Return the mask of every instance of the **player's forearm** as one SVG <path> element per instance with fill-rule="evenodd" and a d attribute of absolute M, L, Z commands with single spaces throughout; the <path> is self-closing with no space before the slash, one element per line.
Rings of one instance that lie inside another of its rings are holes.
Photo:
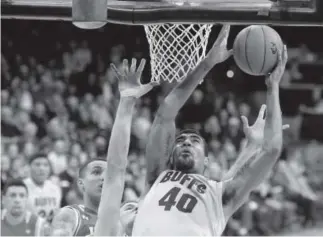
<path fill-rule="evenodd" d="M 126 97 L 120 99 L 119 105 L 117 111 L 114 124 L 112 130 L 108 149 L 107 160 L 108 168 L 113 167 L 112 170 L 118 172 L 119 169 L 124 170 L 127 164 L 127 159 L 130 142 L 131 125 L 133 114 L 133 110 L 135 105 L 136 99 L 131 97 Z"/>
<path fill-rule="evenodd" d="M 207 58 L 200 63 L 199 63 L 193 71 L 188 74 L 186 78 L 184 78 L 182 82 L 178 83 L 178 84 L 166 97 L 164 101 L 161 105 L 158 111 L 158 115 L 165 116 L 171 119 L 175 119 L 178 113 L 190 96 L 195 89 L 204 78 L 211 69 L 213 65 L 208 62 Z"/>
<path fill-rule="evenodd" d="M 131 127 L 134 106 L 135 106 L 136 98 L 128 97 L 123 98 L 121 97 L 117 111 L 114 124 L 112 129 L 108 151 L 107 158 L 107 165 L 106 176 L 104 181 L 102 194 L 101 197 L 102 200 L 109 200 L 109 203 L 101 202 L 98 212 L 98 219 L 95 228 L 95 236 L 109 236 L 117 234 L 118 223 L 120 219 L 119 209 L 122 199 L 124 187 L 128 153 L 130 143 Z"/>
<path fill-rule="evenodd" d="M 264 143 L 262 147 L 261 152 L 257 155 L 255 160 L 251 164 L 251 168 L 247 170 L 250 175 L 250 180 L 246 183 L 250 183 L 246 189 L 250 188 L 250 191 L 255 187 L 259 185 L 270 173 L 272 169 L 279 157 L 282 147 L 282 118 L 279 99 L 279 84 L 274 82 L 268 86 L 267 97 L 267 111 L 265 124 L 264 137 Z"/>
<path fill-rule="evenodd" d="M 255 157 L 256 153 L 260 151 L 260 147 L 254 144 L 250 143 L 248 143 L 242 150 L 237 158 L 235 162 L 229 170 L 225 175 L 222 180 L 225 181 L 227 181 L 243 173 L 245 169 L 247 169 L 253 160 L 252 158 Z"/>
<path fill-rule="evenodd" d="M 282 146 L 282 115 L 280 106 L 279 95 L 279 83 L 274 82 L 269 85 L 267 89 L 267 107 L 265 127 L 264 134 L 264 142 L 263 149 L 266 150 L 270 149 L 270 150 L 274 149 L 278 153 L 280 153 Z"/>

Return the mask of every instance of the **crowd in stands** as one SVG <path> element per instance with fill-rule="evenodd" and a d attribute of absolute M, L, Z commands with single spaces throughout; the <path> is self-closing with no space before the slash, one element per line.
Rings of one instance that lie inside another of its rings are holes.
<path fill-rule="evenodd" d="M 4 21 L 2 36 L 1 73 L 1 185 L 11 178 L 25 178 L 29 176 L 28 159 L 39 151 L 47 154 L 52 166 L 51 179 L 61 186 L 63 193 L 62 205 L 82 203 L 82 194 L 76 184 L 77 172 L 80 165 L 89 159 L 106 157 L 107 147 L 119 97 L 116 78 L 109 65 L 113 63 L 119 65 L 124 57 L 148 57 L 148 47 L 142 29 L 125 27 L 126 34 L 106 26 L 108 31 L 85 32 L 66 23 L 14 22 Z M 303 142 L 296 131 L 292 129 L 285 133 L 284 150 L 271 176 L 254 192 L 249 200 L 230 221 L 226 230 L 227 235 L 267 235 L 280 233 L 281 230 L 295 226 L 315 224 L 323 220 L 320 202 L 323 184 L 322 146 L 319 141 Z M 237 82 L 243 73 L 229 63 L 215 68 L 195 91 L 178 116 L 177 127 L 198 129 L 208 142 L 212 164 L 209 172 L 212 179 L 219 179 L 234 162 L 244 142 L 240 116 L 248 116 L 250 123 L 255 121 L 260 103 L 264 103 L 263 79 Z M 141 99 L 137 105 L 133 121 L 131 143 L 124 195 L 124 200 L 137 200 L 144 188 L 145 180 L 145 160 L 144 153 L 150 128 L 160 101 L 171 88 L 166 83 Z M 302 60 L 315 64 L 323 61 L 323 57 L 303 46 L 290 51 L 290 61 L 282 84 L 285 89 L 295 80 L 307 80 L 298 67 Z M 301 106 L 303 110 L 314 110 L 318 114 L 322 113 L 322 88 L 316 85 L 316 90 L 311 89 L 315 103 Z M 286 121 L 294 125 L 298 115 L 286 116 Z M 234 73 L 234 79 L 225 75 L 229 69 Z M 149 81 L 149 69 L 144 75 L 144 81 Z M 126 38 L 129 34 L 134 35 L 130 41 Z M 261 82 L 259 89 L 254 87 Z"/>

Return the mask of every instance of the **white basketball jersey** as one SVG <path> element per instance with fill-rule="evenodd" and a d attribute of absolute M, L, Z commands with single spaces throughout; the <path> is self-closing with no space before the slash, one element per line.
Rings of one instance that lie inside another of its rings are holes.
<path fill-rule="evenodd" d="M 202 175 L 192 174 L 186 174 L 182 172 L 173 170 L 165 170 L 158 178 L 144 199 L 140 204 L 135 221 L 132 235 L 137 236 L 220 236 L 225 228 L 225 219 L 222 204 L 222 183 L 209 180 Z"/>
<path fill-rule="evenodd" d="M 62 197 L 62 193 L 60 187 L 51 181 L 47 179 L 42 187 L 37 185 L 33 182 L 31 178 L 24 179 L 24 181 L 28 189 L 29 197 L 28 206 L 31 211 L 39 216 L 49 220 L 51 220 L 53 216 L 55 211 L 60 208 L 61 199 Z"/>

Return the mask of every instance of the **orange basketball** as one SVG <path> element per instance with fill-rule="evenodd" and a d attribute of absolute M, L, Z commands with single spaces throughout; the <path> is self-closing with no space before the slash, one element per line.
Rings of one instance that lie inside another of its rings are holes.
<path fill-rule="evenodd" d="M 233 50 L 234 52 L 234 59 L 239 68 L 246 73 L 251 75 L 258 76 L 265 75 L 271 72 L 277 64 L 278 60 L 278 49 L 283 50 L 283 44 L 282 40 L 277 32 L 273 29 L 267 26 L 263 25 L 252 25 L 242 30 L 237 36 L 234 42 Z"/>

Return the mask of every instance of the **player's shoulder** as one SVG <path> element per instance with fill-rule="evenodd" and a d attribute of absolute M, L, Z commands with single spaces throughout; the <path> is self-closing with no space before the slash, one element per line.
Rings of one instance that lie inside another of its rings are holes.
<path fill-rule="evenodd" d="M 49 179 L 45 181 L 44 186 L 46 189 L 50 189 L 56 192 L 60 192 L 61 190 L 60 186 L 51 180 Z"/>
<path fill-rule="evenodd" d="M 33 185 L 33 182 L 31 178 L 29 177 L 24 179 L 23 180 L 24 184 L 28 187 L 32 187 L 30 186 Z"/>
<path fill-rule="evenodd" d="M 75 210 L 79 210 L 82 208 L 78 207 L 82 205 L 74 204 L 70 204 L 72 205 L 68 205 L 61 208 L 61 209 L 66 208 L 64 209 Z"/>
<path fill-rule="evenodd" d="M 76 213 L 78 215 L 83 215 L 87 213 L 87 210 L 84 205 L 78 204 L 74 204 L 70 205 L 64 207 L 74 211 L 74 213 Z"/>
<path fill-rule="evenodd" d="M 55 217 L 59 219 L 61 218 L 64 219 L 73 220 L 77 219 L 78 215 L 77 210 L 74 206 L 75 205 L 67 205 L 69 206 L 65 206 L 59 209 L 56 214 Z"/>

